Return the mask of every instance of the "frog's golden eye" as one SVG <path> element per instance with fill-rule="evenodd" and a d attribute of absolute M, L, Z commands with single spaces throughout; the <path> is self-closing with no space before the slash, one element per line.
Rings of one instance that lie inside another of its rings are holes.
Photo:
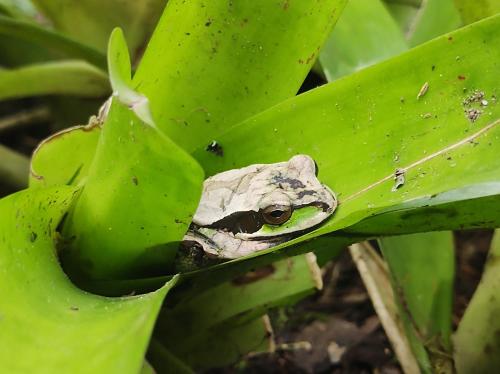
<path fill-rule="evenodd" d="M 275 225 L 279 225 L 284 223 L 289 220 L 292 214 L 292 209 L 290 206 L 276 205 L 272 205 L 267 207 L 262 210 L 262 216 L 264 221 L 268 224 Z"/>

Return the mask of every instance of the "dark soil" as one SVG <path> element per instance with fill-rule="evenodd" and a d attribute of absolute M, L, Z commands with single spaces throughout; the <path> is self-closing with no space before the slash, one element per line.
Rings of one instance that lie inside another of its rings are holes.
<path fill-rule="evenodd" d="M 339 258 L 327 264 L 324 268 L 324 289 L 315 295 L 303 300 L 292 308 L 271 312 L 278 350 L 276 352 L 246 359 L 233 367 L 211 371 L 211 373 L 354 373 L 402 373 L 386 335 L 374 310 L 366 290 L 347 250 Z M 456 256 L 456 270 L 453 320 L 454 330 L 458 324 L 476 288 L 482 273 L 492 235 L 491 229 L 455 232 Z"/>

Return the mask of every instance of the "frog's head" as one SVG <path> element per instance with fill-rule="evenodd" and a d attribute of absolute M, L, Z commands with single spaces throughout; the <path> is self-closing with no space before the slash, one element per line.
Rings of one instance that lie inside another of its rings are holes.
<path fill-rule="evenodd" d="M 271 247 L 314 228 L 330 216 L 335 210 L 337 203 L 334 193 L 317 179 L 317 168 L 313 159 L 305 155 L 296 155 L 287 162 L 253 165 L 240 169 L 231 170 L 212 176 L 204 182 L 203 191 L 199 206 L 194 216 L 191 228 L 185 239 L 198 242 L 206 252 L 225 258 L 233 258 Z"/>

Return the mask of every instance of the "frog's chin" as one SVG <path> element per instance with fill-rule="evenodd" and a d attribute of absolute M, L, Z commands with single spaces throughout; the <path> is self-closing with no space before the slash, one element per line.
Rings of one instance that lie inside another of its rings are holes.
<path fill-rule="evenodd" d="M 217 231 L 212 229 L 200 228 L 200 231 L 193 231 L 189 230 L 182 240 L 185 241 L 192 241 L 196 242 L 202 246 L 204 251 L 210 256 L 226 259 L 234 259 L 252 254 L 272 247 L 286 241 L 286 238 L 273 239 L 269 238 L 265 240 L 246 240 L 235 237 L 231 232 Z"/>

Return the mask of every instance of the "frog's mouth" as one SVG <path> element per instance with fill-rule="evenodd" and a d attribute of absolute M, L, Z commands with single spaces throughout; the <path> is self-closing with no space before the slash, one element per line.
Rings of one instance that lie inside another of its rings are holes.
<path fill-rule="evenodd" d="M 218 231 L 213 229 L 201 227 L 199 228 L 191 227 L 184 237 L 182 244 L 183 246 L 196 244 L 200 246 L 207 255 L 219 258 L 229 259 L 233 259 L 249 255 L 255 252 L 267 249 L 277 245 L 290 239 L 288 236 L 261 239 L 256 238 L 251 240 L 247 240 L 235 237 L 233 233 L 225 231 Z"/>
<path fill-rule="evenodd" d="M 263 235 L 253 235 L 242 233 L 235 234 L 231 231 L 199 226 L 192 223 L 182 242 L 184 246 L 195 243 L 209 256 L 226 259 L 233 259 L 241 257 L 273 247 L 309 232 L 312 231 L 324 223 L 324 219 L 313 226 L 308 227 L 304 229 L 286 233 L 278 232 L 268 232 Z"/>

